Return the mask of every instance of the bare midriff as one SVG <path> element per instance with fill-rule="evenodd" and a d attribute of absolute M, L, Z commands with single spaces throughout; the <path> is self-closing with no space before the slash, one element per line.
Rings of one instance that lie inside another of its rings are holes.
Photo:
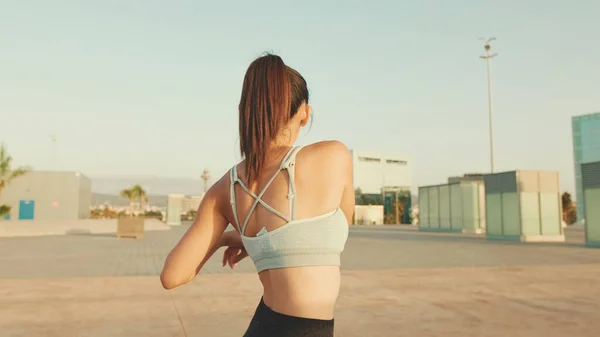
<path fill-rule="evenodd" d="M 264 289 L 263 299 L 266 305 L 275 312 L 298 317 L 328 320 L 333 319 L 335 306 L 340 287 L 340 266 L 312 266 L 308 267 L 296 267 L 266 270 L 258 274 Z"/>

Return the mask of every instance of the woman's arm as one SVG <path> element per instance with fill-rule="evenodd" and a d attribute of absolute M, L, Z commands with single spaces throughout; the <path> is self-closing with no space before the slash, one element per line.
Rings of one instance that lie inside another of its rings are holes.
<path fill-rule="evenodd" d="M 227 200 L 227 196 L 223 197 L 222 191 L 227 190 L 223 185 L 227 183 L 222 179 L 210 188 L 202 200 L 193 223 L 188 230 L 169 254 L 166 260 L 160 276 L 161 282 L 165 289 L 171 289 L 191 281 L 198 273 L 209 258 L 221 247 L 227 244 L 226 238 L 223 234 L 229 223 L 223 214 L 223 199 Z M 228 206 L 229 202 L 225 201 Z"/>
<path fill-rule="evenodd" d="M 335 162 L 337 166 L 336 171 L 342 180 L 343 188 L 342 197 L 340 202 L 340 206 L 346 217 L 349 225 L 352 224 L 352 220 L 355 210 L 355 193 L 353 183 L 353 166 L 351 153 L 347 147 L 342 143 L 337 141 L 332 143 L 332 156 L 335 156 L 336 160 Z"/>

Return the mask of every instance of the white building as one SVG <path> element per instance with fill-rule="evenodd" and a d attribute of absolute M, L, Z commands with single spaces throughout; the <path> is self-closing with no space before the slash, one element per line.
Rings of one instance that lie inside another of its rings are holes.
<path fill-rule="evenodd" d="M 204 194 L 203 194 L 199 196 L 193 196 L 185 197 L 183 200 L 183 204 L 182 213 L 187 213 L 190 211 L 197 211 L 198 208 L 203 198 Z"/>
<path fill-rule="evenodd" d="M 363 194 L 381 194 L 382 187 L 391 188 L 398 188 L 410 191 L 412 184 L 411 164 L 410 157 L 401 155 L 395 155 L 385 154 L 374 151 L 351 150 L 353 161 L 353 178 L 354 188 L 360 188 Z"/>
<path fill-rule="evenodd" d="M 63 172 L 33 171 L 17 178 L 5 187 L 0 196 L 0 205 L 5 204 L 12 207 L 10 214 L 4 217 L 7 220 L 48 220 L 57 221 L 82 219 L 90 217 L 90 208 L 92 196 L 92 189 L 91 180 L 79 172 Z"/>

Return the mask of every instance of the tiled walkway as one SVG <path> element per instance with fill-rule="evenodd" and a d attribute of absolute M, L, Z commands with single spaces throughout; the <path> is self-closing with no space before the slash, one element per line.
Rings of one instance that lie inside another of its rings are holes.
<path fill-rule="evenodd" d="M 342 288 L 336 314 L 336 337 L 391 336 L 528 336 L 596 336 L 600 328 L 600 249 L 581 248 L 581 231 L 571 230 L 569 244 L 526 244 L 484 241 L 480 238 L 446 234 L 422 234 L 406 228 L 380 228 L 376 229 L 353 229 L 343 260 Z M 260 285 L 249 261 L 242 263 L 237 271 L 221 268 L 217 260 L 210 260 L 205 273 L 189 284 L 172 291 L 162 290 L 157 276 L 167 253 L 184 231 L 183 227 L 167 232 L 147 233 L 144 240 L 121 240 L 107 236 L 70 236 L 35 238 L 0 239 L 0 336 L 52 337 L 79 336 L 242 336 L 260 296 Z"/>
<path fill-rule="evenodd" d="M 561 265 L 595 263 L 600 262 L 600 250 L 592 250 L 581 245 L 583 233 L 579 230 L 570 230 L 571 241 L 566 244 L 525 244 L 510 242 L 486 241 L 481 237 L 456 234 L 443 234 L 421 233 L 409 227 L 393 227 L 389 228 L 353 228 L 345 251 L 342 257 L 343 270 L 365 270 L 417 268 L 440 268 L 530 265 Z M 112 235 L 80 235 L 14 238 L 0 238 L 0 278 L 45 278 L 136 276 L 158 276 L 167 254 L 186 230 L 185 225 L 169 231 L 147 232 L 144 239 L 117 239 Z M 215 258 L 207 263 L 203 273 L 234 273 L 255 271 L 250 260 L 243 260 L 236 271 L 221 267 L 219 259 Z"/>

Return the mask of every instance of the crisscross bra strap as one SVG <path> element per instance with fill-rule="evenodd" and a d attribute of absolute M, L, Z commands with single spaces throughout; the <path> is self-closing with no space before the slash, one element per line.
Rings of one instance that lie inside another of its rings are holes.
<path fill-rule="evenodd" d="M 302 149 L 302 146 L 299 146 L 292 149 L 288 155 L 282 162 L 281 169 L 287 169 L 289 177 L 289 185 L 288 194 L 290 214 L 291 220 L 295 220 L 296 202 L 296 196 L 295 173 L 295 166 L 296 156 L 298 152 Z"/>
<path fill-rule="evenodd" d="M 236 223 L 234 227 L 237 227 L 241 234 L 240 223 L 238 217 L 236 204 L 235 197 L 235 184 L 238 180 L 236 166 L 238 165 L 234 165 L 234 166 L 230 171 L 230 203 L 232 207 L 233 213 L 235 220 Z"/>
<path fill-rule="evenodd" d="M 288 222 L 295 219 L 295 189 L 294 174 L 295 158 L 297 153 L 302 147 L 295 147 L 288 152 L 281 163 L 280 168 L 270 179 L 258 195 L 254 194 L 239 178 L 237 172 L 237 164 L 230 170 L 230 201 L 236 222 L 241 234 L 244 235 L 248 222 L 253 212 L 259 203 L 268 210 Z M 289 218 L 263 201 L 262 197 L 271 184 L 282 169 L 287 169 L 289 176 L 289 190 L 288 195 L 290 211 L 290 218 Z M 235 183 L 239 183 L 242 188 L 251 196 L 255 199 L 255 200 L 246 217 L 241 227 L 237 213 L 237 210 L 235 196 Z"/>

